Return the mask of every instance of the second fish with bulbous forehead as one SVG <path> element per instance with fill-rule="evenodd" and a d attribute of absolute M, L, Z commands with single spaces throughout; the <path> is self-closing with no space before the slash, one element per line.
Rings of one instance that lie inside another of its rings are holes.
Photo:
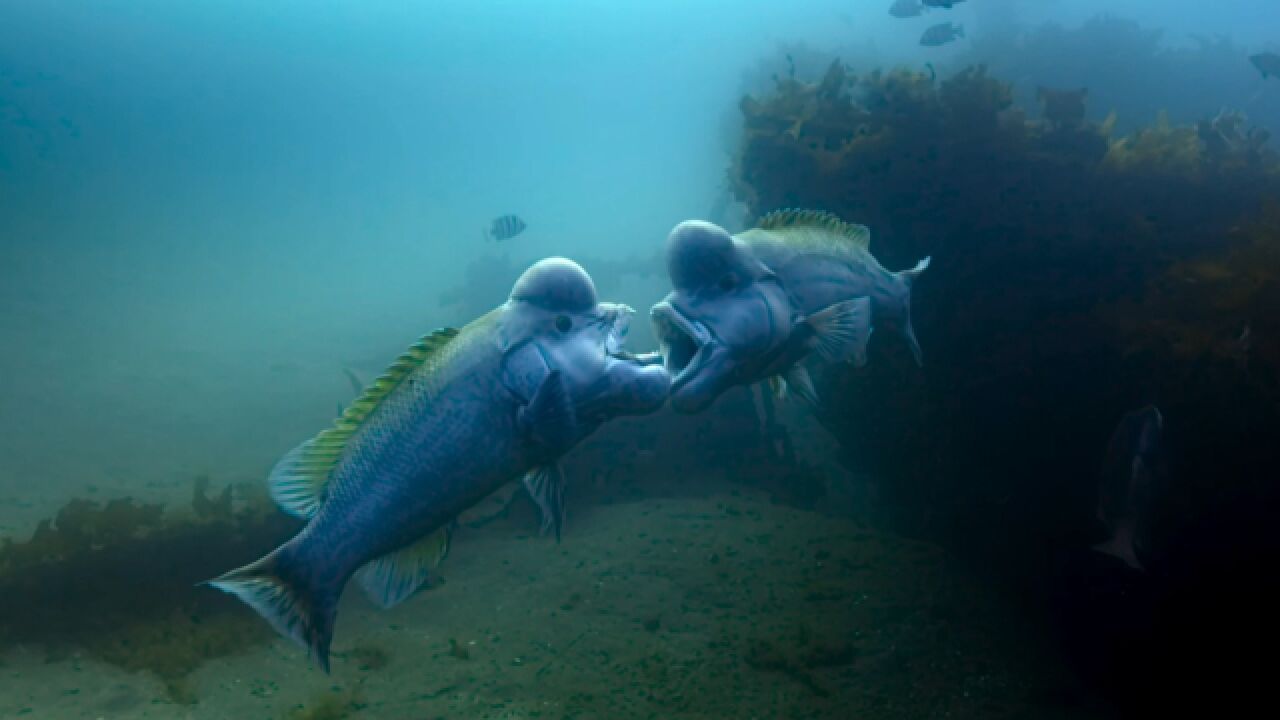
<path fill-rule="evenodd" d="M 865 348 L 873 327 L 889 328 L 904 337 L 919 364 L 921 356 L 911 323 L 911 291 L 914 281 L 929 265 L 928 257 L 909 270 L 889 273 L 869 252 L 869 232 L 865 226 L 846 223 L 828 213 L 788 209 L 769 214 L 755 228 L 734 236 L 715 224 L 690 220 L 677 225 L 668 238 L 666 262 L 674 290 L 651 310 L 651 318 L 668 371 L 672 374 L 671 404 L 675 411 L 687 413 L 702 411 L 728 388 L 771 379 L 776 389 L 790 387 L 809 402 L 817 402 L 812 383 L 801 361 L 813 353 L 828 361 L 850 360 L 859 365 L 865 363 Z"/>
<path fill-rule="evenodd" d="M 267 478 L 272 497 L 283 510 L 308 521 L 295 537 L 255 562 L 210 581 L 210 585 L 241 598 L 284 635 L 307 647 L 325 670 L 339 598 L 353 575 L 376 603 L 386 607 L 402 601 L 422 587 L 447 548 L 449 527 L 459 514 L 520 475 L 543 512 L 544 529 L 561 529 L 563 483 L 558 458 L 611 417 L 651 413 L 665 404 L 670 380 L 663 367 L 624 354 L 621 347 L 631 310 L 627 306 L 598 302 L 593 281 L 581 267 L 568 259 L 550 258 L 533 265 L 518 279 L 506 303 L 464 327 L 437 331 L 414 344 L 345 411 L 333 426 L 285 454 Z"/>

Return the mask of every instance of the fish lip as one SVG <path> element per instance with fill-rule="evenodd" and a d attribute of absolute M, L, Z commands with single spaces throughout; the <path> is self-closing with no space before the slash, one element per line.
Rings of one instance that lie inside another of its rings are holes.
<path fill-rule="evenodd" d="M 601 321 L 607 325 L 607 333 L 603 346 L 604 355 L 612 360 L 642 367 L 658 364 L 663 361 L 659 353 L 650 352 L 644 353 L 635 353 L 625 347 L 628 335 L 631 317 L 636 311 L 628 305 L 620 303 L 600 303 L 605 306 L 606 314 Z"/>
<path fill-rule="evenodd" d="M 603 348 L 606 356 L 618 360 L 636 362 L 637 355 L 625 349 L 626 342 L 630 324 L 630 317 L 635 314 L 635 310 L 628 305 L 620 303 L 601 303 L 605 313 L 600 321 L 608 326 Z"/>
<path fill-rule="evenodd" d="M 668 301 L 662 301 L 653 306 L 650 313 L 652 324 L 659 343 L 665 369 L 672 377 L 671 392 L 676 392 L 698 374 L 709 353 L 709 347 L 712 343 L 712 335 L 703 324 L 689 317 Z"/>

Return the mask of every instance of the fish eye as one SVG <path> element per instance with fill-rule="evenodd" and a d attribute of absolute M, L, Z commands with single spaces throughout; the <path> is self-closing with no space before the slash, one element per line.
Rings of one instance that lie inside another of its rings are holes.
<path fill-rule="evenodd" d="M 563 333 L 569 332 L 572 328 L 572 321 L 568 316 L 560 315 L 555 318 L 555 326 L 557 330 Z"/>
<path fill-rule="evenodd" d="M 719 281 L 719 286 L 721 290 L 727 292 L 733 290 L 736 285 L 736 278 L 731 274 L 725 274 Z"/>

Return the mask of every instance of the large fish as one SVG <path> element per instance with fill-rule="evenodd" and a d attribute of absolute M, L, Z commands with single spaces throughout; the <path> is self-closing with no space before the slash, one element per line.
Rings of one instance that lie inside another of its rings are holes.
<path fill-rule="evenodd" d="M 653 412 L 665 402 L 670 381 L 663 367 L 621 353 L 630 307 L 598 302 L 591 278 L 574 262 L 554 257 L 536 263 L 520 277 L 505 304 L 462 328 L 438 330 L 413 345 L 346 410 L 333 426 L 289 452 L 274 468 L 268 480 L 272 497 L 283 510 L 309 521 L 297 535 L 260 560 L 212 580 L 211 585 L 241 598 L 284 635 L 306 646 L 326 671 L 338 600 L 353 574 L 375 602 L 388 608 L 419 590 L 447 547 L 448 529 L 456 515 L 520 475 L 543 512 L 543 531 L 561 528 L 563 482 L 557 459 L 612 416 Z"/>
<path fill-rule="evenodd" d="M 929 266 L 928 257 L 909 270 L 892 274 L 869 253 L 869 230 L 820 212 L 789 210 L 767 214 L 756 227 L 734 237 L 717 225 L 693 220 L 678 224 L 667 239 L 667 267 L 674 290 L 651 310 L 651 317 L 668 371 L 672 374 L 672 408 L 680 412 L 699 412 L 732 386 L 774 379 L 776 387 L 793 387 L 805 400 L 817 400 L 801 360 L 813 353 L 826 360 L 865 363 L 865 346 L 874 326 L 894 330 L 906 339 L 918 363 L 922 357 L 911 323 L 911 291 L 914 280 Z"/>
<path fill-rule="evenodd" d="M 1096 551 L 1116 557 L 1134 569 L 1144 570 L 1143 558 L 1147 550 L 1154 496 L 1164 482 L 1165 467 L 1162 449 L 1163 417 L 1156 407 L 1148 406 L 1124 416 L 1111 436 L 1100 474 L 1098 507 L 1095 515 L 1106 527 L 1108 538 L 1094 547 Z"/>

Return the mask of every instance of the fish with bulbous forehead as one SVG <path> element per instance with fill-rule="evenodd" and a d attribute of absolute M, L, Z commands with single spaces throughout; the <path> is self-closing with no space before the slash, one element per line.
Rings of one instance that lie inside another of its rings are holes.
<path fill-rule="evenodd" d="M 777 393 L 793 387 L 802 399 L 817 402 L 810 379 L 801 361 L 812 355 L 828 360 L 865 364 L 867 342 L 874 326 L 898 332 L 907 342 L 918 364 L 922 358 L 911 321 L 911 290 L 916 278 L 929 266 L 929 258 L 902 272 L 889 272 L 869 253 L 869 230 L 821 211 L 787 210 L 767 214 L 755 228 L 734 236 L 715 224 L 691 220 L 675 226 L 667 241 L 667 267 L 674 291 L 651 309 L 651 318 L 665 364 L 672 375 L 672 408 L 689 414 L 704 409 L 730 387 L 769 380 Z"/>
<path fill-rule="evenodd" d="M 520 476 L 543 513 L 543 532 L 554 529 L 558 539 L 563 515 L 563 477 L 557 460 L 611 417 L 655 412 L 666 400 L 670 381 L 663 367 L 622 352 L 630 307 L 599 302 L 590 276 L 570 259 L 550 258 L 534 264 L 518 279 L 506 303 L 462 328 L 437 330 L 413 345 L 328 428 L 283 456 L 267 479 L 273 499 L 285 511 L 308 521 L 297 535 L 261 559 L 208 582 L 212 586 L 237 596 L 257 611 L 281 633 L 306 647 L 326 671 L 338 601 L 349 579 L 355 577 L 372 599 L 385 608 L 399 603 L 424 586 L 447 549 L 453 519 L 497 489 Z"/>

